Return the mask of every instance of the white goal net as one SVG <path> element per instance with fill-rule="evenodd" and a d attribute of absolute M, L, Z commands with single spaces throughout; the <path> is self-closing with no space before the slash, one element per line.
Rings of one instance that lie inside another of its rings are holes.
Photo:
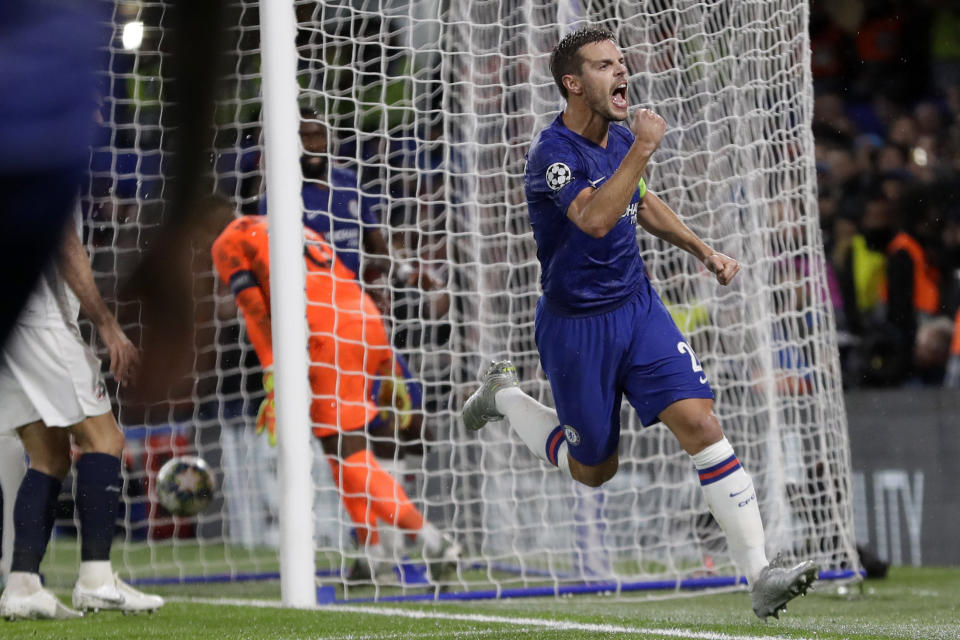
<path fill-rule="evenodd" d="M 396 276 L 408 268 L 429 274 L 437 289 L 384 277 L 389 334 L 423 391 L 424 434 L 405 455 L 383 460 L 426 519 L 464 545 L 464 558 L 440 583 L 425 580 L 419 547 L 381 524 L 386 553 L 358 543 L 321 452 L 316 447 L 314 521 L 318 579 L 337 599 L 525 594 L 731 585 L 736 572 L 703 500 L 689 458 L 662 425 L 642 430 L 631 406 L 623 405 L 619 473 L 600 489 L 585 489 L 533 457 L 505 423 L 493 423 L 477 434 L 466 433 L 458 413 L 488 359 L 510 358 L 517 366 L 524 390 L 549 405 L 552 399 L 534 346 L 533 315 L 539 292 L 539 269 L 523 196 L 524 157 L 533 136 L 564 106 L 547 67 L 550 50 L 565 32 L 590 22 L 613 30 L 630 70 L 630 103 L 655 109 L 668 123 L 668 133 L 648 168 L 647 183 L 700 237 L 743 264 L 734 285 L 721 288 L 696 260 L 640 231 L 638 238 L 651 279 L 710 376 L 719 420 L 757 486 L 770 552 L 817 561 L 827 577 L 850 577 L 856 569 L 846 420 L 816 207 L 807 3 L 803 0 L 619 0 L 418 0 L 296 1 L 299 101 L 329 125 L 330 163 L 352 170 L 356 189 L 372 197 Z M 138 407 L 116 400 L 127 436 L 125 505 L 115 555 L 117 568 L 138 585 L 232 582 L 248 584 L 276 578 L 278 532 L 275 451 L 254 433 L 261 372 L 228 289 L 218 286 L 207 251 L 196 251 L 194 369 L 164 403 Z M 168 8 L 162 1 L 117 2 L 103 92 L 105 121 L 92 153 L 86 240 L 103 294 L 112 300 L 163 214 L 163 139 L 168 121 Z M 229 70 L 219 92 L 211 166 L 216 188 L 242 213 L 256 213 L 264 191 L 258 3 L 230 0 L 228 14 Z M 195 518 L 174 518 L 157 506 L 153 482 L 161 462 L 175 454 L 201 455 L 215 470 L 219 489 L 213 505 Z M 71 584 L 77 551 L 64 519 L 46 564 L 47 575 Z M 119 319 L 135 338 L 146 319 L 138 308 L 119 308 Z M 369 578 L 354 567 L 374 555 L 379 561 Z"/>

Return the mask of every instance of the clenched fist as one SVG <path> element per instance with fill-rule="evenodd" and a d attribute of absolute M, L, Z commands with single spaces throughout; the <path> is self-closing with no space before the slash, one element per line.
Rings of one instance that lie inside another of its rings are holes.
<path fill-rule="evenodd" d="M 704 264 L 711 272 L 715 274 L 718 281 L 721 285 L 728 285 L 739 271 L 740 267 L 739 262 L 728 256 L 718 253 L 713 253 L 704 260 Z"/>
<path fill-rule="evenodd" d="M 647 109 L 640 109 L 635 114 L 631 123 L 631 130 L 635 137 L 635 144 L 641 145 L 646 152 L 651 153 L 658 147 L 664 135 L 666 127 L 666 123 L 661 117 L 651 110 Z"/>

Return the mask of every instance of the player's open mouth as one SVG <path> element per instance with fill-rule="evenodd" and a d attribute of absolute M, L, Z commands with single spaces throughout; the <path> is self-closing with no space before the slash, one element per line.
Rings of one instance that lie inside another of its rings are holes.
<path fill-rule="evenodd" d="M 625 109 L 628 107 L 627 90 L 627 83 L 623 82 L 614 89 L 612 99 L 613 104 L 616 108 Z"/>

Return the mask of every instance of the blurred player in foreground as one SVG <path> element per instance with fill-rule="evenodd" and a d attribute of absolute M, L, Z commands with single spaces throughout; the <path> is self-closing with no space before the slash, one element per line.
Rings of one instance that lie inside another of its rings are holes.
<path fill-rule="evenodd" d="M 381 401 L 409 406 L 409 399 L 388 340 L 381 315 L 372 299 L 359 287 L 355 273 L 343 264 L 323 237 L 305 228 L 306 295 L 309 336 L 312 429 L 327 456 L 345 508 L 357 528 L 358 541 L 376 558 L 388 555 L 379 545 L 378 519 L 417 538 L 435 581 L 453 565 L 461 553 L 459 545 L 439 532 L 412 503 L 394 477 L 383 469 L 369 448 L 367 427 L 380 418 L 380 408 L 370 399 L 374 380 L 379 379 Z M 212 245 L 213 263 L 221 279 L 230 286 L 243 315 L 249 336 L 264 369 L 264 388 L 268 392 L 258 416 L 258 431 L 267 430 L 272 443 L 275 439 L 268 239 L 265 216 L 245 216 L 229 222 Z"/>
<path fill-rule="evenodd" d="M 100 371 L 100 361 L 84 343 L 76 320 L 81 308 L 93 322 L 110 355 L 110 372 L 122 385 L 134 375 L 138 362 L 138 353 L 99 294 L 77 229 L 70 225 L 63 234 L 59 260 L 48 266 L 0 352 L 0 404 L 4 409 L 2 431 L 16 430 L 31 461 L 17 493 L 14 511 L 15 539 L 11 570 L 0 603 L 0 616 L 12 618 L 74 618 L 82 614 L 65 606 L 40 583 L 39 568 L 51 536 L 61 484 L 71 465 L 71 435 L 81 454 L 76 464 L 76 506 L 80 522 L 81 562 L 72 600 L 77 609 L 155 610 L 164 604 L 161 597 L 144 594 L 124 583 L 113 572 L 109 560 L 122 484 L 120 469 L 124 437 L 112 413 L 111 405 Z"/>
<path fill-rule="evenodd" d="M 552 52 L 551 70 L 567 105 L 563 113 L 534 139 L 528 154 L 525 176 L 526 196 L 542 269 L 542 294 L 536 312 L 536 342 L 556 403 L 556 412 L 542 405 L 519 390 L 516 372 L 510 362 L 494 362 L 481 376 L 482 386 L 463 406 L 465 427 L 477 431 L 488 421 L 505 418 L 533 453 L 588 486 L 599 486 L 614 476 L 618 468 L 619 410 L 624 393 L 646 426 L 661 421 L 671 430 L 696 467 L 706 503 L 725 534 L 733 559 L 750 583 L 753 611 L 761 618 L 778 615 L 790 599 L 805 592 L 816 577 L 816 568 L 810 561 L 786 567 L 782 562 L 767 563 L 763 527 L 752 481 L 723 434 L 713 408 L 713 395 L 702 367 L 649 282 L 636 242 L 636 225 L 697 257 L 722 285 L 728 285 L 739 269 L 739 263 L 704 244 L 644 183 L 643 172 L 666 131 L 663 118 L 644 108 L 634 114 L 630 128 L 614 124 L 628 120 L 628 72 L 611 32 L 588 27 L 565 36 Z"/>

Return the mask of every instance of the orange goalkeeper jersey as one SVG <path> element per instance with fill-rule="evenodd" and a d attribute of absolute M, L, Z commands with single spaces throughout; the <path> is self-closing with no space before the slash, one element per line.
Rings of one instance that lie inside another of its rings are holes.
<path fill-rule="evenodd" d="M 313 394 L 311 417 L 318 437 L 361 428 L 378 412 L 368 395 L 373 376 L 391 370 L 392 356 L 380 312 L 371 298 L 361 288 L 354 273 L 339 260 L 323 237 L 305 228 L 304 258 L 306 270 L 307 317 L 309 329 L 310 381 Z M 248 333 L 262 365 L 266 367 L 273 365 L 270 302 L 269 247 L 267 222 L 265 216 L 244 216 L 233 221 L 220 233 L 212 248 L 214 265 L 221 279 L 230 286 L 244 315 Z"/>

